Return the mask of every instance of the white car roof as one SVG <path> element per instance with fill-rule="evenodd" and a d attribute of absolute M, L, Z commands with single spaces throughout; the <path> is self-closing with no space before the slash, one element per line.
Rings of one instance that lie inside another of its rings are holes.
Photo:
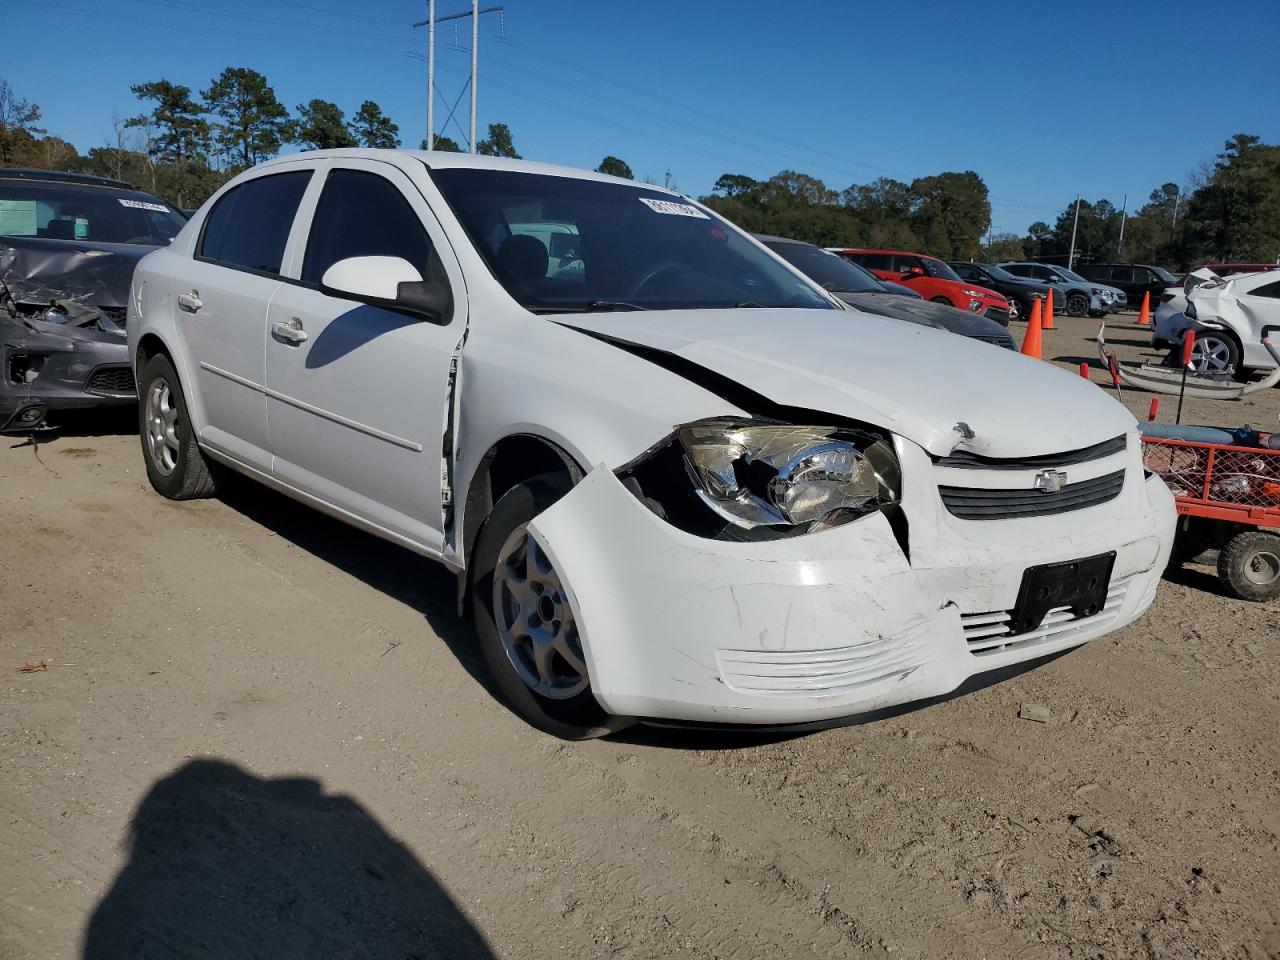
<path fill-rule="evenodd" d="M 416 160 L 433 169 L 462 168 L 488 170 L 500 170 L 574 178 L 631 185 L 681 198 L 681 194 L 658 185 L 641 183 L 589 170 L 526 160 L 437 151 L 363 148 L 304 151 L 280 156 L 260 164 L 258 168 L 307 159 L 374 159 L 394 162 Z"/>

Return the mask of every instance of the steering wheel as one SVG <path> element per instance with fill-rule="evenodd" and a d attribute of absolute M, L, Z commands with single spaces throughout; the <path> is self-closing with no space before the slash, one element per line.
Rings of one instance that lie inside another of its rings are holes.
<path fill-rule="evenodd" d="M 680 271 L 687 272 L 688 268 L 685 264 L 675 261 L 668 260 L 657 263 L 632 285 L 626 294 L 627 298 L 634 298 L 650 283 L 659 276 L 667 273 Z"/>

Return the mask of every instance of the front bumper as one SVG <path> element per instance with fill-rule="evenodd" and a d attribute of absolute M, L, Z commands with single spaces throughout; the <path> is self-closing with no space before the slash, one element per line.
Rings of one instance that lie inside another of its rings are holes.
<path fill-rule="evenodd" d="M 977 674 L 1052 655 L 1134 621 L 1150 604 L 1171 548 L 1175 516 L 1174 502 L 1163 482 L 1130 469 L 1121 496 L 1095 508 L 1054 516 L 1004 521 L 961 521 L 947 514 L 930 479 L 930 463 L 924 451 L 905 443 L 900 451 L 907 483 L 903 502 L 910 524 L 910 561 L 883 515 L 875 514 L 827 532 L 759 544 L 707 540 L 684 533 L 648 511 L 606 467 L 597 468 L 529 527 L 566 581 L 582 636 L 596 699 L 612 714 L 725 724 L 797 724 L 851 716 L 947 694 Z M 1038 630 L 992 645 L 992 623 L 1014 606 L 1024 571 L 1030 566 L 1112 551 L 1117 553 L 1106 607 L 1093 617 L 1073 621 L 1051 613 Z"/>
<path fill-rule="evenodd" d="M 127 345 L 123 338 L 85 335 L 74 329 L 63 331 L 52 324 L 0 319 L 0 432 L 32 429 L 40 424 L 43 414 L 33 420 L 22 420 L 23 411 L 35 409 L 41 411 L 136 403 L 136 392 L 128 359 Z"/>

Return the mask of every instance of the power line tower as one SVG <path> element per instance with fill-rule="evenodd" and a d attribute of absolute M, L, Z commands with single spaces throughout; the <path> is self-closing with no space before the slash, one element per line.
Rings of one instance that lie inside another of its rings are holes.
<path fill-rule="evenodd" d="M 492 6 L 481 9 L 478 0 L 472 0 L 471 10 L 440 17 L 435 16 L 435 0 L 428 0 L 428 19 L 412 23 L 412 28 L 428 26 L 427 142 L 427 149 L 434 149 L 435 135 L 434 111 L 435 93 L 435 28 L 437 23 L 455 22 L 455 44 L 456 42 L 456 23 L 469 16 L 472 20 L 470 90 L 470 113 L 469 152 L 474 155 L 477 151 L 477 81 L 478 59 L 479 17 L 488 13 L 499 13 L 501 33 L 505 36 L 505 6 Z M 446 120 L 446 127 L 452 116 L 452 111 Z"/>

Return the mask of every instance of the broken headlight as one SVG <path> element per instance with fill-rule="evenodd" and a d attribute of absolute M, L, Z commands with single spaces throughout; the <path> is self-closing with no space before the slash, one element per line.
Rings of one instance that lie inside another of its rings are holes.
<path fill-rule="evenodd" d="M 803 426 L 726 419 L 702 421 L 678 428 L 675 434 L 683 450 L 685 466 L 699 499 L 720 517 L 741 528 L 796 527 L 818 530 L 869 513 L 898 498 L 899 473 L 897 460 L 887 440 L 852 430 L 825 426 Z"/>

